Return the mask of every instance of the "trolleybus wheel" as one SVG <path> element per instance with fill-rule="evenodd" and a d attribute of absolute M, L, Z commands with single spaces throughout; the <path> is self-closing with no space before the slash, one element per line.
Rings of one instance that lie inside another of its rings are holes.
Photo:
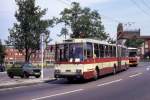
<path fill-rule="evenodd" d="M 94 80 L 97 80 L 99 77 L 99 70 L 98 65 L 95 69 L 94 78 Z"/>
<path fill-rule="evenodd" d="M 116 67 L 114 67 L 113 70 L 113 74 L 116 74 Z"/>

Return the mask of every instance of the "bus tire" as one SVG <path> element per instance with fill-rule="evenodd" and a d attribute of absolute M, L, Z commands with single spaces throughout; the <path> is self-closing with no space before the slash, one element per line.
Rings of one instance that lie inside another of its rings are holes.
<path fill-rule="evenodd" d="M 115 75 L 117 73 L 116 66 L 117 65 L 114 65 L 113 70 L 113 74 Z"/>
<path fill-rule="evenodd" d="M 97 80 L 99 77 L 99 70 L 98 65 L 95 69 L 94 74 L 94 80 Z"/>
<path fill-rule="evenodd" d="M 127 62 L 126 64 L 125 62 L 125 66 L 124 70 L 126 71 L 128 68 Z"/>
<path fill-rule="evenodd" d="M 133 65 L 136 67 L 137 67 L 137 64 Z"/>

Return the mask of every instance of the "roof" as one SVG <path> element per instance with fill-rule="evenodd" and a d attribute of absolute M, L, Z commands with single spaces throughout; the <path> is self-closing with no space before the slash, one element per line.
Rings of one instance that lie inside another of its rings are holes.
<path fill-rule="evenodd" d="M 76 39 L 74 38 L 70 38 L 72 39 L 68 39 L 61 42 L 57 42 L 56 44 L 60 44 L 69 43 L 85 43 L 90 42 L 94 43 L 101 44 L 109 45 L 116 46 L 116 44 L 111 44 L 105 41 L 95 40 L 97 39 L 84 38 L 80 38 Z M 117 45 L 120 46 L 122 45 Z M 121 46 L 124 47 L 126 46 Z"/>
<path fill-rule="evenodd" d="M 128 49 L 133 50 L 139 49 L 137 48 L 131 47 L 128 47 Z"/>
<path fill-rule="evenodd" d="M 150 39 L 150 36 L 141 36 L 138 38 L 143 39 Z"/>
<path fill-rule="evenodd" d="M 70 39 L 64 40 L 59 42 L 55 42 L 58 44 L 67 43 L 83 43 L 90 42 L 95 43 L 106 44 L 110 44 L 108 42 L 104 41 L 97 40 L 95 39 L 85 38 L 81 38 L 75 39 L 77 38 L 72 38 Z"/>

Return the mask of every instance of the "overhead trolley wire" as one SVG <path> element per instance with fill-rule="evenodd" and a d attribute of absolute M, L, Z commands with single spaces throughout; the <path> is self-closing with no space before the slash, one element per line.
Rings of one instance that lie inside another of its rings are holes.
<path fill-rule="evenodd" d="M 142 12 L 146 15 L 150 16 L 150 14 L 145 11 L 135 0 L 130 0 L 140 11 L 141 9 L 141 13 Z"/>
<path fill-rule="evenodd" d="M 111 18 L 111 17 L 100 14 L 104 19 L 107 19 L 117 23 L 121 23 L 121 21 Z M 68 6 L 70 6 L 70 3 L 73 1 L 69 0 L 56 0 Z M 65 3 L 65 1 L 66 1 L 66 2 Z M 67 2 L 69 3 L 66 3 Z"/>
<path fill-rule="evenodd" d="M 140 0 L 149 10 L 150 8 L 150 6 L 147 4 L 145 0 Z"/>

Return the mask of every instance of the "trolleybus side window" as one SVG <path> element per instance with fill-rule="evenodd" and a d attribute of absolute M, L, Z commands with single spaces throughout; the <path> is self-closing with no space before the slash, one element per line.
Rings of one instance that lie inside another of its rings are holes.
<path fill-rule="evenodd" d="M 93 56 L 93 48 L 92 43 L 87 43 L 87 49 L 86 47 L 87 51 L 87 58 L 92 58 Z"/>
<path fill-rule="evenodd" d="M 105 57 L 109 57 L 109 46 L 107 45 L 105 45 Z"/>
<path fill-rule="evenodd" d="M 121 52 L 123 58 L 124 56 L 125 58 L 125 48 L 122 47 L 122 51 L 121 49 L 122 53 Z"/>
<path fill-rule="evenodd" d="M 103 58 L 104 56 L 104 45 L 100 44 L 99 47 L 100 57 Z"/>
<path fill-rule="evenodd" d="M 62 61 L 67 61 L 68 59 L 69 54 L 68 53 L 68 45 L 66 44 L 61 44 L 63 45 L 59 45 L 59 60 Z"/>
<path fill-rule="evenodd" d="M 110 53 L 110 57 L 113 57 L 113 46 L 110 46 L 109 53 Z"/>
<path fill-rule="evenodd" d="M 94 53 L 98 59 L 99 56 L 99 45 L 98 44 L 94 44 Z"/>
<path fill-rule="evenodd" d="M 80 59 L 80 61 L 83 61 L 83 45 L 78 43 L 76 44 L 70 44 L 69 47 L 69 58 L 72 59 Z"/>
<path fill-rule="evenodd" d="M 69 55 L 69 49 L 68 44 L 64 44 L 64 53 L 63 51 L 64 55 L 63 53 L 64 57 L 64 61 L 68 61 Z"/>
<path fill-rule="evenodd" d="M 115 57 L 116 57 L 116 46 L 113 46 L 113 52 L 112 56 Z"/>
<path fill-rule="evenodd" d="M 56 52 L 55 52 L 56 54 L 55 59 L 56 57 L 56 61 L 68 61 L 69 54 L 68 49 L 69 51 L 68 44 L 59 44 L 57 45 L 56 46 Z"/>

